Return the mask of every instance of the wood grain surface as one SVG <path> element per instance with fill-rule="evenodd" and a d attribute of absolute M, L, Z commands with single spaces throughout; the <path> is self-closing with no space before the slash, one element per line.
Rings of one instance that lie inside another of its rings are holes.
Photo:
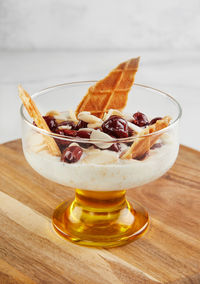
<path fill-rule="evenodd" d="M 83 247 L 73 244 L 63 239 L 55 233 L 51 225 L 51 217 L 53 210 L 61 201 L 73 197 L 74 192 L 43 178 L 30 167 L 23 156 L 20 139 L 0 146 L 0 271 L 0 283 L 20 283 L 33 284 L 37 283 L 58 284 L 72 283 L 97 284 L 161 283 L 168 283 L 185 284 L 190 283 L 200 284 L 200 153 L 187 147 L 181 146 L 178 158 L 172 169 L 161 178 L 143 187 L 128 191 L 129 200 L 135 199 L 147 207 L 151 217 L 151 225 L 147 234 L 131 244 L 107 250 Z"/>

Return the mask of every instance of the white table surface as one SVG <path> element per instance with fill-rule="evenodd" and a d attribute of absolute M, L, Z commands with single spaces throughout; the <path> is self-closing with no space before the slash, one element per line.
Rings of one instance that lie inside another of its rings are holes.
<path fill-rule="evenodd" d="M 21 134 L 19 108 L 21 103 L 18 97 L 17 86 L 20 82 L 26 90 L 32 94 L 37 91 L 46 87 L 61 83 L 79 80 L 93 80 L 102 78 L 113 68 L 120 62 L 132 57 L 141 55 L 141 64 L 136 78 L 136 82 L 145 84 L 162 90 L 170 94 L 179 101 L 183 110 L 183 114 L 181 124 L 181 129 L 180 142 L 185 145 L 200 150 L 200 130 L 199 132 L 200 118 L 200 54 L 188 51 L 179 51 L 173 52 L 165 51 L 161 52 L 153 51 L 111 51 L 87 51 L 77 52 L 68 51 L 58 52 L 54 51 L 28 52 L 17 51 L 7 52 L 0 52 L 0 143 L 19 138 Z"/>

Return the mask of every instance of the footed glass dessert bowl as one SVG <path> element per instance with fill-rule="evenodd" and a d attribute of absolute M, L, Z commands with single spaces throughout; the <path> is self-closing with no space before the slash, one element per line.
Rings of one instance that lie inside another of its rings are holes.
<path fill-rule="evenodd" d="M 95 83 L 93 80 L 89 82 L 82 82 L 68 83 L 51 87 L 34 94 L 32 98 L 44 117 L 52 132 L 38 128 L 28 115 L 24 106 L 21 107 L 23 151 L 26 159 L 33 169 L 45 178 L 62 185 L 64 190 L 71 186 L 75 191 L 75 199 L 65 201 L 56 208 L 53 214 L 52 221 L 56 232 L 65 238 L 77 244 L 98 247 L 113 247 L 125 244 L 136 239 L 141 236 L 147 231 L 149 224 L 148 212 L 141 205 L 136 202 L 129 203 L 126 198 L 126 191 L 148 183 L 158 178 L 167 172 L 175 162 L 179 150 L 178 133 L 178 128 L 181 115 L 181 108 L 177 101 L 165 93 L 153 88 L 137 84 L 130 90 L 127 105 L 122 113 L 112 109 L 101 119 L 96 117 L 96 119 L 87 112 L 82 112 L 76 117 L 74 111 L 89 87 Z M 52 155 L 46 146 L 45 141 L 54 141 L 62 155 Z M 160 129 L 158 121 L 167 122 L 166 127 Z M 116 125 L 121 127 L 120 132 Z M 155 131 L 155 125 L 159 127 Z M 133 146 L 133 152 L 129 153 Z M 127 160 L 128 155 L 132 158 Z M 124 132 L 129 133 L 124 136 Z"/>

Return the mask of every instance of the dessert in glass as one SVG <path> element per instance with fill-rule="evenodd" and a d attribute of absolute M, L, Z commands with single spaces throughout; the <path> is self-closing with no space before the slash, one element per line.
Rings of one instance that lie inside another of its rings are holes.
<path fill-rule="evenodd" d="M 146 209 L 136 202 L 129 203 L 126 198 L 126 191 L 153 181 L 163 175 L 175 162 L 179 150 L 178 131 L 179 122 L 181 115 L 181 108 L 177 101 L 165 93 L 153 88 L 142 85 L 136 84 L 131 88 L 137 68 L 127 68 L 127 64 L 122 63 L 115 70 L 124 69 L 121 73 L 128 72 L 128 88 L 119 89 L 119 79 L 106 81 L 113 74 L 113 70 L 105 79 L 98 82 L 92 81 L 68 83 L 51 87 L 34 94 L 31 98 L 23 88 L 19 88 L 21 98 L 25 106 L 21 106 L 23 151 L 26 159 L 33 169 L 46 178 L 52 181 L 63 185 L 63 190 L 67 190 L 67 186 L 75 189 L 75 199 L 65 201 L 55 209 L 52 220 L 55 230 L 63 237 L 77 244 L 98 247 L 113 247 L 125 244 L 136 239 L 141 236 L 147 231 L 149 224 L 149 217 Z M 113 91 L 108 94 L 108 86 Z M 120 77 L 121 83 L 125 76 Z M 123 100 L 118 99 L 123 96 Z"/>

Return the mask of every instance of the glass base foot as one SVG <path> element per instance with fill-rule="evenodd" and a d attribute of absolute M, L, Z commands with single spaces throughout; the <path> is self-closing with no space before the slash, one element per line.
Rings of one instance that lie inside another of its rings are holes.
<path fill-rule="evenodd" d="M 147 211 L 139 204 L 135 202 L 129 203 L 125 197 L 125 191 L 100 192 L 76 190 L 76 198 L 72 201 L 65 201 L 56 208 L 53 215 L 53 225 L 56 231 L 63 237 L 71 241 L 80 245 L 95 247 L 114 247 L 126 244 L 142 236 L 147 231 L 149 224 L 149 219 Z"/>

